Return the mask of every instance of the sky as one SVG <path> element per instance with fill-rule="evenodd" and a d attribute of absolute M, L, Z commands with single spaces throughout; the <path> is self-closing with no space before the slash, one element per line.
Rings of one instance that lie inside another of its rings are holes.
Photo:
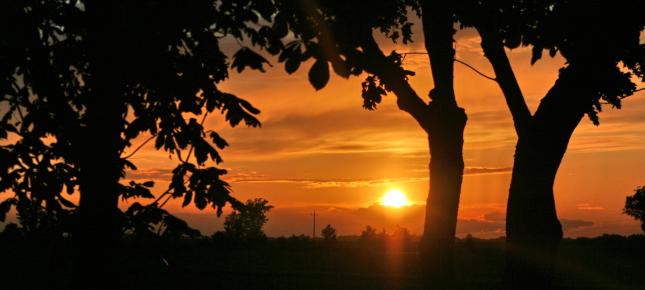
<path fill-rule="evenodd" d="M 304 63 L 296 73 L 289 76 L 275 58 L 269 58 L 271 65 L 265 73 L 255 71 L 231 72 L 230 78 L 219 85 L 220 89 L 246 99 L 260 109 L 261 128 L 229 127 L 221 115 L 212 114 L 206 119 L 205 128 L 216 130 L 231 145 L 221 152 L 225 162 L 219 165 L 230 172 L 225 178 L 231 185 L 234 197 L 243 201 L 253 198 L 265 198 L 273 205 L 265 231 L 270 236 L 312 234 L 312 212 L 316 210 L 319 229 L 330 223 L 341 235 L 358 235 L 368 225 L 389 230 L 402 226 L 416 234 L 422 234 L 425 200 L 428 193 L 429 158 L 427 136 L 410 116 L 397 109 L 394 95 L 388 94 L 375 112 L 362 109 L 361 82 L 366 75 L 344 79 L 333 75 L 324 89 L 317 91 L 307 82 L 307 72 L 312 63 Z M 605 107 L 600 116 L 600 126 L 594 126 L 586 117 L 575 132 L 556 178 L 555 197 L 558 214 L 566 237 L 595 236 L 605 233 L 631 234 L 640 232 L 639 222 L 621 213 L 625 199 L 638 186 L 645 184 L 645 92 L 641 92 L 624 100 L 621 110 Z M 497 84 L 480 76 L 461 64 L 455 64 L 455 89 L 459 105 L 466 110 L 468 117 L 464 138 L 465 173 L 463 181 L 457 236 L 471 235 L 484 238 L 504 236 L 504 217 L 516 138 L 510 114 Z M 548 57 L 530 66 L 530 49 L 520 48 L 507 52 L 532 112 L 556 79 L 558 70 L 565 62 L 560 56 Z M 130 158 L 140 169 L 126 173 L 128 179 L 157 181 L 153 192 L 164 192 L 177 161 L 169 159 L 168 154 L 154 149 L 151 142 Z M 190 205 L 184 208 L 177 199 L 168 203 L 167 208 L 207 235 L 221 229 L 228 207 L 220 218 L 213 209 L 199 210 Z M 480 48 L 480 40 L 474 30 L 464 30 L 456 35 L 456 57 L 489 75 L 493 73 Z M 404 67 L 417 73 L 409 81 L 421 97 L 426 95 L 433 86 L 427 55 L 406 55 Z M 381 38 L 379 42 L 384 52 L 424 52 L 419 26 L 415 25 L 414 43 L 408 45 L 394 44 Z M 412 204 L 399 208 L 382 207 L 380 200 L 386 191 L 394 189 L 403 191 Z M 224 43 L 231 56 L 239 46 L 236 41 Z M 132 143 L 137 146 L 149 136 L 141 136 Z"/>
<path fill-rule="evenodd" d="M 333 75 L 325 89 L 316 92 L 307 81 L 307 72 L 312 63 L 304 63 L 298 72 L 288 76 L 275 58 L 269 58 L 272 65 L 265 73 L 254 71 L 233 72 L 219 88 L 246 99 L 260 109 L 261 128 L 228 127 L 219 114 L 208 117 L 205 127 L 218 131 L 231 145 L 222 152 L 225 161 L 220 165 L 230 171 L 225 180 L 230 182 L 235 197 L 241 200 L 261 197 L 276 207 L 270 212 L 266 231 L 269 236 L 312 234 L 313 210 L 317 213 L 318 228 L 330 223 L 342 235 L 357 235 L 368 225 L 389 230 L 402 226 L 417 234 L 422 233 L 425 201 L 428 191 L 428 151 L 427 136 L 409 115 L 397 109 L 394 96 L 389 94 L 374 112 L 362 109 L 361 82 L 365 76 L 344 79 Z M 639 223 L 621 212 L 626 198 L 638 186 L 645 184 L 645 95 L 641 92 L 624 100 L 622 110 L 606 107 L 600 115 L 600 126 L 595 126 L 586 117 L 575 131 L 557 176 L 555 187 L 556 204 L 566 237 L 595 236 L 605 233 L 631 234 L 640 232 Z M 455 64 L 455 88 L 458 102 L 469 115 L 464 137 L 465 173 L 460 204 L 457 234 L 491 238 L 504 236 L 504 217 L 516 138 L 511 119 L 499 87 L 461 64 Z M 520 48 L 507 52 L 531 110 L 535 110 L 541 98 L 553 84 L 564 61 L 560 56 L 548 57 L 530 66 L 530 49 Z M 148 146 L 131 159 L 141 167 L 138 171 L 128 173 L 129 178 L 157 181 L 156 191 L 163 191 L 176 161 Z M 492 76 L 492 71 L 479 46 L 480 40 L 475 31 L 465 30 L 456 34 L 457 58 Z M 217 218 L 212 209 L 200 211 L 190 206 L 183 208 L 177 200 L 166 207 L 206 234 L 222 229 L 223 217 Z M 433 87 L 428 58 L 424 55 L 407 55 L 404 61 L 405 68 L 417 72 L 409 81 L 421 97 Z M 399 189 L 407 195 L 412 205 L 396 209 L 380 206 L 382 194 L 392 189 Z M 421 35 L 417 29 L 411 45 L 393 44 L 383 39 L 379 41 L 384 51 L 423 52 Z M 227 43 L 232 52 L 239 44 Z"/>

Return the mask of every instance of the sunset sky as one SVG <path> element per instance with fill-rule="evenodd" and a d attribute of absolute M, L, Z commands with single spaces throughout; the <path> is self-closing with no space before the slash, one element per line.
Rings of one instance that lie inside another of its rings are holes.
<path fill-rule="evenodd" d="M 230 79 L 219 85 L 220 89 L 246 99 L 260 109 L 261 128 L 229 127 L 218 113 L 210 115 L 204 127 L 217 130 L 231 146 L 222 151 L 224 162 L 220 166 L 229 170 L 226 180 L 230 182 L 235 197 L 241 200 L 259 197 L 267 199 L 275 207 L 270 213 L 266 231 L 269 236 L 300 234 L 311 235 L 312 211 L 317 210 L 319 228 L 331 223 L 341 236 L 358 234 L 367 224 L 377 228 L 407 227 L 412 233 L 420 234 L 423 226 L 424 206 L 428 191 L 428 151 L 427 136 L 409 115 L 397 109 L 394 95 L 388 95 L 375 112 L 362 109 L 361 82 L 365 76 L 343 79 L 334 75 L 324 89 L 316 92 L 307 80 L 307 72 L 312 63 L 304 63 L 296 74 L 288 75 L 276 58 L 269 58 L 272 65 L 265 73 L 255 71 L 231 72 Z M 605 233 L 631 234 L 640 232 L 639 223 L 621 212 L 626 198 L 636 186 L 645 185 L 645 92 L 641 92 L 625 100 L 621 110 L 604 107 L 598 128 L 585 118 L 575 132 L 556 179 L 555 195 L 558 212 L 567 236 L 593 236 Z M 465 133 L 464 156 L 466 166 L 459 213 L 458 234 L 490 238 L 504 235 L 504 215 L 516 138 L 509 113 L 498 85 L 460 64 L 455 64 L 455 88 L 459 105 L 465 109 L 469 118 Z M 546 58 L 530 66 L 530 49 L 520 48 L 508 53 L 530 108 L 534 110 L 542 97 L 554 82 L 564 61 L 561 57 Z M 139 170 L 127 173 L 129 179 L 156 180 L 155 193 L 166 189 L 176 162 L 149 144 L 130 159 L 139 166 Z M 457 34 L 457 58 L 492 76 L 492 69 L 481 52 L 479 36 L 472 29 Z M 206 234 L 222 228 L 224 216 L 217 218 L 213 209 L 200 211 L 191 206 L 182 209 L 179 201 L 173 201 L 166 207 Z M 410 81 L 420 96 L 425 96 L 432 87 L 428 58 L 424 55 L 408 55 L 404 61 L 404 67 L 417 73 Z M 382 196 L 390 189 L 400 189 L 413 205 L 396 208 L 385 208 L 379 204 Z M 395 45 L 385 40 L 381 41 L 384 52 L 424 52 L 421 35 L 417 29 L 411 45 Z M 235 41 L 225 44 L 233 53 L 239 46 Z M 138 144 L 147 138 L 142 135 L 134 144 Z"/>
<path fill-rule="evenodd" d="M 305 63 L 295 75 L 286 75 L 282 64 L 271 58 L 272 67 L 265 73 L 246 71 L 240 74 L 234 73 L 220 88 L 247 99 L 261 110 L 262 128 L 228 127 L 219 114 L 207 119 L 206 127 L 216 129 L 231 145 L 223 151 L 224 161 L 222 166 L 230 171 L 227 179 L 232 185 L 235 197 L 244 200 L 257 197 L 266 198 L 274 205 L 266 231 L 270 235 L 311 234 L 312 210 L 317 210 L 319 228 L 331 223 L 341 235 L 358 234 L 368 224 L 378 228 L 402 226 L 417 234 L 422 232 L 424 205 L 428 190 L 428 148 L 426 135 L 407 114 L 397 109 L 394 95 L 388 95 L 376 111 L 367 111 L 361 108 L 360 83 L 365 76 L 343 79 L 334 75 L 323 90 L 315 91 L 307 81 L 307 71 L 311 63 Z M 638 222 L 621 213 L 625 198 L 637 186 L 645 184 L 645 95 L 641 92 L 625 101 L 621 110 L 605 107 L 600 116 L 601 125 L 596 127 L 586 117 L 575 132 L 557 177 L 555 188 L 558 213 L 567 236 L 591 236 L 606 233 L 632 234 L 640 231 Z M 481 237 L 504 236 L 504 214 L 516 139 L 510 116 L 498 86 L 462 65 L 456 63 L 455 86 L 459 105 L 466 109 L 469 119 L 465 133 L 464 155 L 466 166 L 459 214 L 458 235 L 470 234 Z M 546 58 L 531 67 L 529 48 L 510 50 L 509 55 L 530 108 L 534 110 L 542 97 L 554 82 L 564 61 L 561 57 Z M 128 174 L 132 178 L 158 180 L 157 192 L 166 187 L 174 163 L 165 153 L 157 152 L 150 146 L 135 156 L 141 170 Z M 478 35 L 471 29 L 457 34 L 457 57 L 490 75 L 493 71 L 481 52 Z M 213 210 L 199 211 L 191 207 L 183 208 L 176 202 L 168 207 L 207 235 L 220 228 L 224 219 L 215 217 Z M 433 86 L 426 55 L 407 55 L 403 66 L 418 73 L 410 81 L 420 96 L 425 96 Z M 400 189 L 414 205 L 397 209 L 380 206 L 380 199 L 389 189 Z M 398 46 L 382 40 L 383 51 L 418 52 L 424 51 L 418 30 L 413 45 Z M 238 43 L 226 44 L 235 52 Z"/>

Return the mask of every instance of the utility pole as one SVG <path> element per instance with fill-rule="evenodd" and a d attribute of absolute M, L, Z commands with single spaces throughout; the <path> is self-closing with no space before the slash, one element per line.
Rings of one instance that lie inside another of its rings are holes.
<path fill-rule="evenodd" d="M 317 215 L 315 210 L 313 210 L 313 215 L 312 213 L 313 219 L 313 231 L 312 240 L 315 241 L 316 237 L 316 217 Z"/>

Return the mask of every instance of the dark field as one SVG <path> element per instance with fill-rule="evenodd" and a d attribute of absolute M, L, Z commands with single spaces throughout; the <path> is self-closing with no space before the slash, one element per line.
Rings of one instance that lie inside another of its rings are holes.
<path fill-rule="evenodd" d="M 161 246 L 166 265 L 150 244 L 129 245 L 123 249 L 124 258 L 118 279 L 123 282 L 121 289 L 420 289 L 419 272 L 415 240 L 363 241 L 356 238 L 343 238 L 333 243 L 318 241 L 314 245 L 308 238 L 274 238 L 263 244 L 242 246 L 208 239 L 198 240 L 184 240 Z M 565 239 L 561 245 L 556 284 L 559 289 L 645 289 L 645 236 L 603 236 L 595 238 Z M 57 245 L 39 246 L 29 242 L 4 241 L 1 256 L 1 289 L 66 289 L 75 284 L 74 267 L 66 253 L 72 251 L 64 240 Z M 461 239 L 456 244 L 457 283 L 462 289 L 498 289 L 503 267 L 503 240 Z"/>

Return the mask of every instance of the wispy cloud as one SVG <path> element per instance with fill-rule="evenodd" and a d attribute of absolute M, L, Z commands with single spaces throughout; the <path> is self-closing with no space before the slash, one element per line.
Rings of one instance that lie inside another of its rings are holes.
<path fill-rule="evenodd" d="M 379 187 L 385 185 L 396 183 L 414 182 L 421 181 L 427 181 L 429 177 L 419 177 L 415 176 L 411 177 L 384 178 L 366 179 L 347 178 L 337 179 L 300 178 L 277 178 L 264 176 L 255 172 L 241 172 L 232 174 L 225 178 L 234 183 L 283 183 L 300 184 L 309 189 L 322 188 L 347 188 L 370 187 Z M 504 174 L 510 172 L 512 168 L 467 167 L 464 171 L 464 175 Z"/>
<path fill-rule="evenodd" d="M 580 204 L 576 204 L 576 209 L 580 210 L 591 211 L 598 211 L 605 210 L 605 208 L 601 206 L 596 205 L 589 203 L 582 203 Z"/>

